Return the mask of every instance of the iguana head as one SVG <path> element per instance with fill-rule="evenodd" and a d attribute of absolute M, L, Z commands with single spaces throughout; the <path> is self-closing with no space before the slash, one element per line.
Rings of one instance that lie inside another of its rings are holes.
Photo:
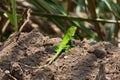
<path fill-rule="evenodd" d="M 75 33 L 77 29 L 77 27 L 73 26 L 71 26 L 68 30 L 68 34 L 72 36 L 74 36 Z"/>

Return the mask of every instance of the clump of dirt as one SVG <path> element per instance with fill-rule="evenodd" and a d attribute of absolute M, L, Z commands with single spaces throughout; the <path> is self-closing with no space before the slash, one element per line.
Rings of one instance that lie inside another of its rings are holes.
<path fill-rule="evenodd" d="M 2 44 L 0 48 L 0 80 L 119 80 L 120 78 L 120 56 L 119 51 L 120 53 L 120 48 L 113 46 L 111 43 L 107 42 L 99 42 L 81 41 L 75 40 L 75 45 L 71 47 L 69 52 L 67 54 L 63 51 L 59 57 L 49 66 L 45 68 L 41 69 L 35 68 L 35 67 L 44 65 L 45 64 L 52 58 L 55 53 L 54 49 L 54 46 L 59 45 L 61 41 L 61 38 L 51 38 L 47 36 L 42 35 L 38 29 L 34 29 L 29 33 L 15 33 L 10 36 L 7 41 Z"/>

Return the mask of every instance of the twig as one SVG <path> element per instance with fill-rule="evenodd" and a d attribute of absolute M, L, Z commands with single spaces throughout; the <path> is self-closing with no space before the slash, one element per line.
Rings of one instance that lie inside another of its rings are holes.
<path fill-rule="evenodd" d="M 29 68 L 36 69 L 42 69 L 46 67 L 48 65 L 38 66 L 30 66 L 19 62 L 19 64 Z"/>
<path fill-rule="evenodd" d="M 10 22 L 10 20 L 7 20 L 5 24 L 2 29 L 2 33 L 4 33 L 6 29 Z"/>
<path fill-rule="evenodd" d="M 120 23 L 120 20 L 116 21 L 117 20 L 112 20 L 108 19 L 110 20 L 106 19 L 102 19 L 98 18 L 94 19 L 87 19 L 79 17 L 74 17 L 68 16 L 58 15 L 48 14 L 40 13 L 32 12 L 31 15 L 36 16 L 49 17 L 50 17 L 54 18 L 52 17 L 57 18 L 67 20 L 72 20 L 81 21 L 94 22 L 108 23 L 115 23 L 113 24 L 118 23 Z"/>
<path fill-rule="evenodd" d="M 6 70 L 5 73 L 7 75 L 14 80 L 18 80 L 13 76 L 11 75 L 9 70 Z"/>
<path fill-rule="evenodd" d="M 27 12 L 27 17 L 25 21 L 20 28 L 19 31 L 20 33 L 22 31 L 24 26 L 29 22 L 30 18 L 31 14 L 30 16 L 30 11 L 32 10 L 28 9 Z"/>

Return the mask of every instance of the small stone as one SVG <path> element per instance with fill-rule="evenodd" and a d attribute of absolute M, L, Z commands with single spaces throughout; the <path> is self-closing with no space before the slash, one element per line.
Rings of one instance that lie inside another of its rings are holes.
<path fill-rule="evenodd" d="M 7 74 L 10 74 L 10 71 L 9 70 L 5 70 L 6 75 Z"/>
<path fill-rule="evenodd" d="M 105 48 L 97 48 L 93 51 L 93 55 L 94 53 L 96 57 L 101 59 L 105 57 L 107 54 L 107 50 L 106 52 Z"/>
<path fill-rule="evenodd" d="M 68 56 L 64 56 L 64 59 L 68 58 Z"/>

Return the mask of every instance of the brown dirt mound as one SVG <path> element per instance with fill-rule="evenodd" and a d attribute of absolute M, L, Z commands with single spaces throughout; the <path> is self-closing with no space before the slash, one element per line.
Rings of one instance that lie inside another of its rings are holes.
<path fill-rule="evenodd" d="M 49 66 L 47 68 L 41 69 L 33 69 L 33 67 L 38 66 L 40 66 L 46 64 L 52 57 L 55 53 L 53 47 L 60 44 L 61 39 L 59 38 L 49 38 L 48 36 L 44 36 L 40 33 L 38 29 L 35 29 L 29 33 L 15 33 L 10 36 L 7 41 L 2 44 L 0 48 L 0 80 L 120 80 L 120 53 L 119 55 L 120 48 L 114 46 L 108 42 L 97 42 L 83 41 L 79 41 L 75 40 L 75 44 L 72 48 L 71 46 L 69 53 L 67 54 L 63 51 L 59 57 Z"/>

